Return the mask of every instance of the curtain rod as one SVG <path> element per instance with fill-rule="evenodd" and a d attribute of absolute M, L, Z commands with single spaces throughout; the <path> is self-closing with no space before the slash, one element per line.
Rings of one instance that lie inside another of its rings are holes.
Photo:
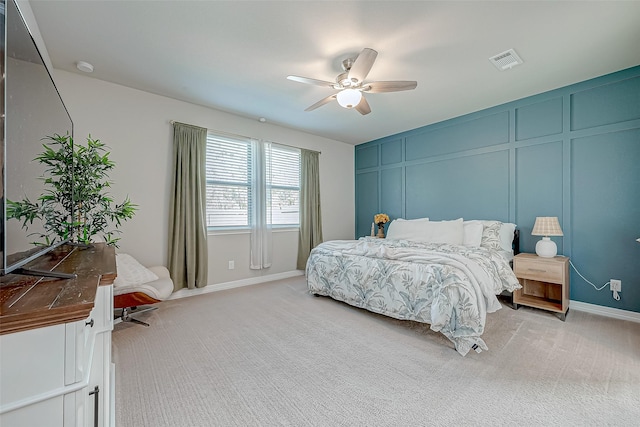
<path fill-rule="evenodd" d="M 208 129 L 206 130 L 210 130 L 215 133 L 220 135 L 234 138 L 253 139 L 258 139 L 242 135 L 227 132 L 216 130 Z M 322 151 L 312 150 L 295 146 L 281 143 L 272 141 L 268 141 L 270 142 L 279 145 L 292 148 L 302 149 L 320 154 L 322 154 Z M 169 120 L 169 124 L 173 125 L 176 123 L 184 123 L 182 122 L 178 122 L 173 120 Z"/>

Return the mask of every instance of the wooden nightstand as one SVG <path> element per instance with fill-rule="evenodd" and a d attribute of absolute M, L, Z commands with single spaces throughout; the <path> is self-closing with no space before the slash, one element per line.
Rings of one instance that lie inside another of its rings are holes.
<path fill-rule="evenodd" d="M 558 313 L 560 319 L 564 321 L 569 308 L 570 292 L 569 267 L 569 257 L 557 256 L 553 258 L 543 258 L 534 254 L 520 253 L 514 257 L 513 264 L 514 272 L 523 288 L 513 292 L 513 302 L 515 310 L 521 305 L 547 310 Z"/>

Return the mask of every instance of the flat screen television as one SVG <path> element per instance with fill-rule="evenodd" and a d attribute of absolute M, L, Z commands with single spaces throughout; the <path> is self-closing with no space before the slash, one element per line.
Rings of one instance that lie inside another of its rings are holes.
<path fill-rule="evenodd" d="M 2 77 L 1 88 L 3 101 L 0 123 L 3 137 L 0 152 L 2 168 L 0 191 L 2 217 L 0 223 L 0 275 L 8 274 L 65 242 L 61 241 L 49 246 L 33 245 L 34 233 L 40 234 L 42 225 L 35 222 L 26 230 L 22 228 L 22 223 L 15 219 L 6 219 L 6 200 L 20 201 L 27 197 L 34 202 L 44 191 L 43 173 L 45 167 L 34 160 L 43 150 L 44 137 L 57 134 L 73 136 L 73 123 L 39 50 L 17 5 L 14 0 L 0 0 L 2 16 L 2 27 L 0 31 L 2 54 Z"/>

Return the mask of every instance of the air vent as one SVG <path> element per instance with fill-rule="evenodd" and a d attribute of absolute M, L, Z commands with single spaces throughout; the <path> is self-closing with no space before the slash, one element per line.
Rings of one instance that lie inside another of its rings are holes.
<path fill-rule="evenodd" d="M 518 55 L 512 48 L 506 51 L 492 57 L 488 59 L 501 71 L 507 70 L 512 68 L 515 66 L 523 63 L 522 59 Z"/>

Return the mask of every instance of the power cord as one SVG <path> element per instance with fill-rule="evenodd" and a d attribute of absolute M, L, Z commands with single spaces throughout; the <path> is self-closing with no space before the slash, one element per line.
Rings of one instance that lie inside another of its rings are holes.
<path fill-rule="evenodd" d="M 577 269 L 571 260 L 569 260 L 569 262 L 571 266 L 578 275 L 586 282 L 591 285 L 598 291 L 602 290 L 603 289 L 608 285 L 610 285 L 610 281 L 606 282 L 603 286 L 599 288 L 590 281 L 583 276 Z M 619 291 L 614 290 L 613 293 L 613 298 L 616 300 L 620 300 L 620 296 L 618 292 Z"/>

